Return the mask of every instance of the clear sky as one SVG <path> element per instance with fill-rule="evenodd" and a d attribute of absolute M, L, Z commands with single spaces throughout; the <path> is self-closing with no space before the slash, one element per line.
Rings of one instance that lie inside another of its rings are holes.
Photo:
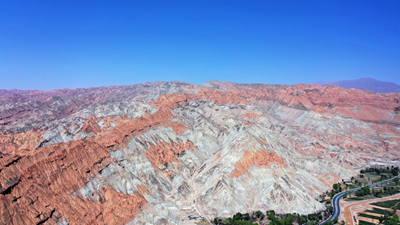
<path fill-rule="evenodd" d="M 0 0 L 0 89 L 31 89 L 48 90 L 52 89 L 133 84 L 149 81 L 171 81 L 176 80 L 199 84 L 212 80 L 251 83 L 289 84 L 368 77 L 400 84 L 400 0 L 366 1 L 327 1 L 227 0 L 209 0 L 155 1 L 151 0 L 133 1 L 37 0 Z"/>

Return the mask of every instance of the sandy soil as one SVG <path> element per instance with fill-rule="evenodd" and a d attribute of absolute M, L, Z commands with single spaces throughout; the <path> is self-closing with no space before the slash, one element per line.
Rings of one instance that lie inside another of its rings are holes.
<path fill-rule="evenodd" d="M 368 212 L 362 212 L 365 214 L 373 216 L 379 217 L 382 215 L 380 214 Z"/>
<path fill-rule="evenodd" d="M 359 217 L 356 219 L 362 219 L 364 221 L 372 223 L 379 224 L 379 220 L 375 219 L 368 218 L 364 217 Z"/>

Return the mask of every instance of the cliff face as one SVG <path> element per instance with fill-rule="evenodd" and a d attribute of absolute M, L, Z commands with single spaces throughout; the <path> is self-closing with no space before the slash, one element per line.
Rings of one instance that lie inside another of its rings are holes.
<path fill-rule="evenodd" d="M 230 216 L 238 211 L 245 212 L 274 209 L 279 212 L 313 213 L 325 207 L 314 199 L 340 179 L 352 177 L 358 169 L 369 164 L 399 164 L 400 126 L 400 94 L 375 94 L 370 92 L 337 87 L 300 84 L 291 86 L 254 84 L 240 84 L 212 81 L 200 86 L 179 82 L 160 82 L 121 86 L 69 90 L 10 92 L 0 95 L 0 224 L 140 224 L 146 222 L 152 224 L 179 224 L 190 215 L 211 218 L 217 216 Z"/>

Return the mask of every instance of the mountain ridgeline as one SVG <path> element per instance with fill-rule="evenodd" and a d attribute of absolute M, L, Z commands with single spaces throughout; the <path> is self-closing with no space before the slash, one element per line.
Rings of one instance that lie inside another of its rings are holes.
<path fill-rule="evenodd" d="M 314 84 L 321 85 L 329 85 L 327 84 L 348 88 L 352 88 L 362 90 L 367 90 L 371 91 L 375 93 L 396 93 L 400 92 L 400 85 L 396 84 L 397 83 L 389 82 L 379 81 L 372 78 L 360 78 L 362 79 L 352 80 L 328 81 L 329 82 L 317 82 Z"/>
<path fill-rule="evenodd" d="M 189 218 L 203 218 L 207 220 L 234 216 L 237 212 L 247 213 L 272 210 L 278 213 L 298 213 L 306 216 L 326 209 L 316 198 L 342 179 L 349 179 L 365 167 L 376 165 L 399 165 L 400 129 L 400 93 L 381 94 L 329 85 L 323 86 L 308 84 L 287 85 L 245 84 L 211 81 L 201 85 L 179 82 L 160 82 L 82 89 L 64 89 L 48 91 L 1 91 L 0 100 L 0 224 L 143 224 L 191 224 Z"/>

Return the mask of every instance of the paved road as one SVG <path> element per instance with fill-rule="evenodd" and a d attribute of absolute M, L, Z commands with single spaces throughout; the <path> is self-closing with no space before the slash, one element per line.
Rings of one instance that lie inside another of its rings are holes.
<path fill-rule="evenodd" d="M 335 216 L 339 218 L 341 212 L 340 205 L 339 203 L 344 194 L 352 192 L 354 192 L 361 189 L 361 187 L 360 187 L 358 188 L 357 188 L 339 193 L 334 196 L 332 200 L 333 210 L 334 208 L 333 214 L 326 220 L 320 223 L 320 225 L 326 224 L 328 222 L 334 220 Z M 393 178 L 379 182 L 369 185 L 370 188 L 381 185 L 382 184 L 386 182 L 392 181 L 395 177 L 393 177 Z M 400 175 L 396 176 L 400 179 Z"/>

